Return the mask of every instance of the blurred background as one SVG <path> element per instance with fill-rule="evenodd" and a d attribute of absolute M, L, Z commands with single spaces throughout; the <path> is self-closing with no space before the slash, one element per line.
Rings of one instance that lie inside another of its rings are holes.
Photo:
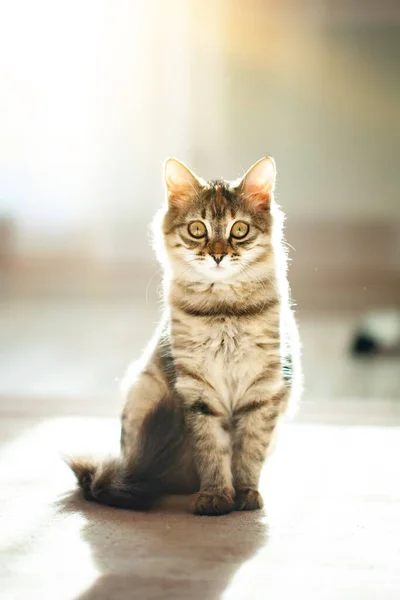
<path fill-rule="evenodd" d="M 90 0 L 16 0 L 0 3 L 0 339 L 0 408 L 20 414 L 47 412 L 117 414 L 119 410 L 117 383 L 129 361 L 138 357 L 158 320 L 160 273 L 148 241 L 148 224 L 163 200 L 162 163 L 167 156 L 177 156 L 204 178 L 236 178 L 262 155 L 273 154 L 278 166 L 277 197 L 287 215 L 287 239 L 291 246 L 290 279 L 303 341 L 306 384 L 304 405 L 299 418 L 392 422 L 399 390 L 400 304 L 400 110 L 400 6 L 397 0 L 161 0 L 132 1 Z M 349 353 L 353 347 L 374 352 L 359 356 Z"/>

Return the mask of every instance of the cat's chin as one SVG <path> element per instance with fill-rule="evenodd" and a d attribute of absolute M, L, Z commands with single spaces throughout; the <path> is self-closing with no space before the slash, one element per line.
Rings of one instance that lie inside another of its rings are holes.
<path fill-rule="evenodd" d="M 236 277 L 240 269 L 234 268 L 230 268 L 216 265 L 201 270 L 200 276 L 208 281 L 217 282 L 221 282 L 228 281 Z"/>
<path fill-rule="evenodd" d="M 230 276 L 231 274 L 230 269 L 225 268 L 220 266 L 214 266 L 210 268 L 209 268 L 207 272 L 209 274 L 210 278 L 218 280 L 224 279 Z"/>

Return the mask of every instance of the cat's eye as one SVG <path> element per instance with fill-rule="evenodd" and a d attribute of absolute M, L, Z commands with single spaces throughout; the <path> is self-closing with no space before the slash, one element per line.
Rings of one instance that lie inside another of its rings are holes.
<path fill-rule="evenodd" d="M 243 222 L 238 221 L 232 226 L 231 230 L 231 234 L 233 238 L 239 239 L 244 238 L 247 234 L 249 230 L 249 225 Z"/>
<path fill-rule="evenodd" d="M 203 222 L 199 221 L 195 221 L 191 223 L 190 223 L 188 227 L 188 230 L 191 236 L 198 239 L 201 238 L 205 237 L 205 236 L 207 232 L 206 227 Z"/>

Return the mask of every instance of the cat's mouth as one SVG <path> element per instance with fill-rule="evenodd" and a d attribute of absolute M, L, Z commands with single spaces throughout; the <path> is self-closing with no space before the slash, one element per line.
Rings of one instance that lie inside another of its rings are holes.
<path fill-rule="evenodd" d="M 217 264 L 219 265 L 208 266 L 207 273 L 209 277 L 216 280 L 220 280 L 228 278 L 236 274 L 238 265 L 232 265 L 224 264 L 226 265 Z"/>

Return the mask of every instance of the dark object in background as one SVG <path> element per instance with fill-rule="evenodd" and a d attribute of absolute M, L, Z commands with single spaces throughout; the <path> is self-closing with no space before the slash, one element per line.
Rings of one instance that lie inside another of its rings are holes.
<path fill-rule="evenodd" d="M 361 331 L 355 338 L 352 345 L 351 352 L 356 355 L 369 355 L 378 353 L 379 349 L 377 344 L 373 338 L 366 334 Z"/>
<path fill-rule="evenodd" d="M 375 356 L 379 355 L 390 356 L 400 356 L 400 312 L 396 310 L 383 310 L 366 314 L 354 336 L 350 349 L 351 353 L 356 356 Z"/>

